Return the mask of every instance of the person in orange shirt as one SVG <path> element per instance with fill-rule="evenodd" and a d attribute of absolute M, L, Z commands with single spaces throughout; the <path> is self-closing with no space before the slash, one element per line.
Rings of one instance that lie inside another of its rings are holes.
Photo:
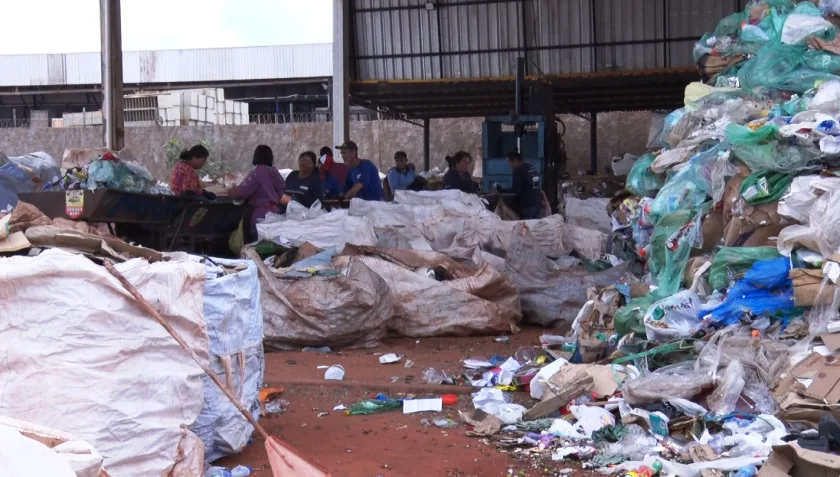
<path fill-rule="evenodd" d="M 202 196 L 209 199 L 215 199 L 215 194 L 205 191 L 197 172 L 200 169 L 205 165 L 209 156 L 209 152 L 203 145 L 197 145 L 189 149 L 182 152 L 179 157 L 180 161 L 172 168 L 170 182 L 170 189 L 175 196 Z"/>

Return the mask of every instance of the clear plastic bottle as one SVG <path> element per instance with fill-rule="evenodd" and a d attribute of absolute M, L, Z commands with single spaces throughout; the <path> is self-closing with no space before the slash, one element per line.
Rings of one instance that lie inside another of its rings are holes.
<path fill-rule="evenodd" d="M 427 368 L 423 373 L 423 379 L 425 383 L 430 384 L 441 384 L 445 381 L 447 377 L 445 373 L 441 371 L 434 368 Z"/>
<path fill-rule="evenodd" d="M 397 410 L 402 408 L 402 402 L 399 400 L 365 400 L 354 404 L 344 413 L 347 415 L 367 415 L 390 411 Z"/>
<path fill-rule="evenodd" d="M 733 477 L 755 477 L 757 473 L 757 467 L 754 465 L 749 465 L 744 467 L 743 467 L 733 474 L 732 473 Z"/>
<path fill-rule="evenodd" d="M 246 477 L 250 475 L 252 470 L 250 467 L 240 465 L 233 468 L 230 472 L 230 477 Z"/>
<path fill-rule="evenodd" d="M 204 477 L 231 477 L 231 473 L 226 468 L 220 467 L 212 466 L 205 471 Z"/>

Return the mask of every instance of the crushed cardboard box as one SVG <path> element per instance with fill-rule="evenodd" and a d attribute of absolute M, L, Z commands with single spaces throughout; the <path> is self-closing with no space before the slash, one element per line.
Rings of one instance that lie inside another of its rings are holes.
<path fill-rule="evenodd" d="M 840 456 L 801 448 L 795 442 L 780 446 L 774 446 L 771 454 L 758 473 L 756 477 L 840 477 Z"/>
<path fill-rule="evenodd" d="M 811 307 L 817 305 L 831 304 L 837 292 L 840 287 L 829 282 L 823 287 L 824 275 L 822 270 L 814 269 L 803 269 L 798 268 L 790 270 L 789 275 L 793 284 L 794 304 L 798 307 Z"/>

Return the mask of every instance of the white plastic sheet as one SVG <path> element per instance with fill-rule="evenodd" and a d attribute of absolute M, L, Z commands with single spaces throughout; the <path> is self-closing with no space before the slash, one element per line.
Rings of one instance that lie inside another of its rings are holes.
<path fill-rule="evenodd" d="M 0 307 L 5 311 L 0 330 L 0 349 L 4 349 L 4 365 L 0 369 L 3 392 L 0 396 L 0 414 L 68 432 L 90 443 L 101 453 L 111 477 L 195 477 L 203 469 L 203 444 L 187 427 L 195 421 L 202 408 L 202 371 L 185 350 L 156 322 L 150 318 L 111 274 L 85 257 L 58 250 L 48 250 L 36 257 L 14 257 L 0 260 Z M 153 264 L 137 259 L 117 265 L 117 269 L 153 304 L 167 321 L 205 361 L 208 356 L 208 339 L 202 308 L 205 266 L 187 262 L 158 262 Z"/>
<path fill-rule="evenodd" d="M 250 410 L 254 418 L 259 418 L 259 392 L 262 386 L 265 366 L 263 347 L 263 315 L 260 300 L 260 284 L 256 265 L 251 260 L 228 260 L 213 258 L 207 261 L 207 279 L 204 291 L 204 313 L 209 337 L 210 364 L 216 374 Z M 219 458 L 240 452 L 247 444 L 253 432 L 253 428 L 218 387 L 209 377 L 203 376 L 204 404 L 200 415 L 190 429 L 202 439 L 205 447 L 205 461 L 211 462 Z M 223 274 L 223 267 L 247 267 L 240 272 Z"/>

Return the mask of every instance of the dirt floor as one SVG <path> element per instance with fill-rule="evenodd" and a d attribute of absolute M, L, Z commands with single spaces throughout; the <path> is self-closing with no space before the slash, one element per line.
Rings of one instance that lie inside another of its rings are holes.
<path fill-rule="evenodd" d="M 522 346 L 539 346 L 539 336 L 544 330 L 530 329 L 510 338 L 510 343 L 495 342 L 493 337 L 468 338 L 389 339 L 374 349 L 345 351 L 341 353 L 271 352 L 266 354 L 266 385 L 285 387 L 284 397 L 289 403 L 289 409 L 281 416 L 261 420 L 268 432 L 283 439 L 328 469 L 332 476 L 386 477 L 407 476 L 488 476 L 593 475 L 570 463 L 553 463 L 547 454 L 543 463 L 536 465 L 524 455 L 499 451 L 489 442 L 464 435 L 467 427 L 459 422 L 458 409 L 472 409 L 470 388 L 463 386 L 446 386 L 430 387 L 423 384 L 423 370 L 432 367 L 460 375 L 462 360 L 467 357 L 511 356 Z M 382 393 L 394 397 L 410 396 L 431 397 L 453 392 L 462 393 L 457 405 L 444 408 L 443 412 L 405 415 L 398 411 L 366 416 L 348 416 L 333 407 L 342 404 L 348 407 L 374 393 Z M 239 464 L 251 466 L 256 477 L 270 477 L 262 441 L 253 442 L 240 454 L 216 463 L 230 468 Z M 316 367 L 339 364 L 346 369 L 345 381 L 324 381 L 324 370 Z M 448 417 L 460 423 L 455 429 L 442 429 L 422 422 Z M 378 357 L 387 352 L 406 356 L 398 363 L 390 365 L 379 364 Z M 525 392 L 515 398 L 528 407 L 532 402 Z M 405 368 L 406 359 L 414 361 L 413 367 Z"/>

